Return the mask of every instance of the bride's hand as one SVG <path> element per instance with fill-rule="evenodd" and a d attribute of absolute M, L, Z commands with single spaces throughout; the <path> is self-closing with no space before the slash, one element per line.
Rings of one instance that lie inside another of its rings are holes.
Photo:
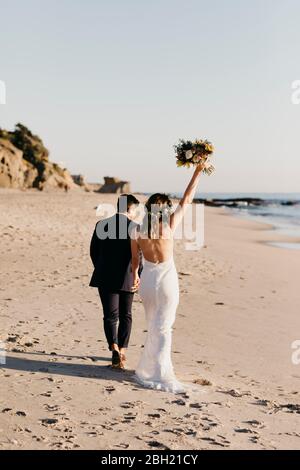
<path fill-rule="evenodd" d="M 205 161 L 199 162 L 196 168 L 197 168 L 198 172 L 200 172 L 204 170 L 204 169 L 210 165 L 208 161 L 207 160 Z"/>
<path fill-rule="evenodd" d="M 139 274 L 137 274 L 133 276 L 133 285 L 131 289 L 132 292 L 134 292 L 138 290 L 140 283 L 140 279 L 138 275 Z"/>

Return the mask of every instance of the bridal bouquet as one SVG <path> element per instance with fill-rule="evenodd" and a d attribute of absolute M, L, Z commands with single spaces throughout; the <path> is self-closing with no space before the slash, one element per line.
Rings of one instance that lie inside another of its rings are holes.
<path fill-rule="evenodd" d="M 213 173 L 214 169 L 213 165 L 210 164 L 208 160 L 209 156 L 214 152 L 214 147 L 209 141 L 205 140 L 195 140 L 194 142 L 187 140 L 180 139 L 178 144 L 174 146 L 177 162 L 177 166 L 180 167 L 184 166 L 189 168 L 192 165 L 196 165 L 200 163 L 206 163 L 205 167 L 202 171 L 210 176 Z"/>

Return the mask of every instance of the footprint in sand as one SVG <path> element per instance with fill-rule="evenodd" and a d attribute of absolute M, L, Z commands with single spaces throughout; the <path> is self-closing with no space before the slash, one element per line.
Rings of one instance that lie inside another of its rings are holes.
<path fill-rule="evenodd" d="M 252 394 L 248 391 L 244 392 L 241 392 L 235 389 L 218 389 L 217 392 L 220 393 L 226 394 L 236 398 L 238 397 L 249 396 Z"/>
<path fill-rule="evenodd" d="M 171 450 L 171 448 L 161 442 L 157 441 L 148 441 L 147 443 L 150 448 L 152 448 L 164 450 Z"/>
<path fill-rule="evenodd" d="M 212 385 L 212 381 L 211 383 L 208 379 L 201 378 L 200 378 L 193 380 L 193 383 L 203 386 L 210 386 Z"/>
<path fill-rule="evenodd" d="M 201 440 L 209 442 L 212 445 L 223 447 L 228 447 L 230 443 L 231 442 L 223 438 L 221 441 L 217 441 L 217 440 L 211 437 L 200 437 Z"/>
<path fill-rule="evenodd" d="M 125 443 L 119 443 L 121 444 L 117 444 L 115 447 L 123 449 L 127 449 L 129 448 L 129 444 Z"/>
<path fill-rule="evenodd" d="M 59 410 L 59 406 L 57 405 L 53 405 L 45 404 L 43 405 L 46 410 L 49 411 L 57 411 Z"/>
<path fill-rule="evenodd" d="M 145 403 L 141 401 L 136 401 L 134 402 L 124 402 L 120 404 L 120 407 L 123 408 L 127 409 L 139 407 L 143 404 Z"/>
<path fill-rule="evenodd" d="M 137 414 L 131 413 L 131 412 L 124 415 L 124 420 L 120 421 L 123 423 L 127 423 L 126 424 L 135 420 L 136 420 Z"/>
<path fill-rule="evenodd" d="M 211 419 L 207 417 L 203 417 L 202 420 L 205 423 L 201 423 L 201 425 L 205 431 L 210 430 L 210 429 L 218 426 L 220 424 L 216 422 L 217 421 Z"/>
<path fill-rule="evenodd" d="M 181 436 L 185 435 L 195 437 L 197 437 L 197 431 L 194 431 L 196 430 L 190 428 L 186 429 L 182 428 L 173 428 L 171 429 L 164 429 L 164 432 L 175 434 L 177 436 Z"/>
<path fill-rule="evenodd" d="M 189 406 L 191 408 L 198 409 L 202 409 L 202 407 L 203 405 L 199 403 L 190 403 Z"/>
<path fill-rule="evenodd" d="M 157 413 L 151 413 L 147 414 L 148 417 L 154 419 L 156 419 L 161 418 L 161 414 Z"/>
<path fill-rule="evenodd" d="M 13 408 L 4 408 L 4 410 L 3 408 L 1 412 L 3 413 L 7 413 L 13 410 L 11 409 Z"/>
<path fill-rule="evenodd" d="M 43 418 L 39 420 L 43 426 L 51 426 L 58 423 L 58 419 L 54 418 Z"/>
<path fill-rule="evenodd" d="M 259 421 L 255 419 L 252 420 L 244 421 L 245 424 L 248 424 L 255 428 L 256 428 L 260 429 L 265 427 L 265 424 L 264 423 Z"/>
<path fill-rule="evenodd" d="M 171 401 L 171 404 L 176 404 L 180 406 L 187 406 L 187 402 L 185 400 L 181 399 L 179 399 Z"/>
<path fill-rule="evenodd" d="M 234 432 L 239 433 L 249 433 L 251 434 L 256 432 L 249 428 L 236 428 L 235 427 Z"/>

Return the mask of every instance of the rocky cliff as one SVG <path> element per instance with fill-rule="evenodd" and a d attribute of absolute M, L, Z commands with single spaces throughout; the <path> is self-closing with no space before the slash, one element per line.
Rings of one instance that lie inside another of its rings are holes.
<path fill-rule="evenodd" d="M 7 139 L 0 138 L 0 187 L 13 188 L 27 188 L 32 186 L 38 175 L 37 169 L 29 162 L 23 159 L 23 155 L 22 151 L 18 149 Z"/>
<path fill-rule="evenodd" d="M 122 181 L 117 178 L 113 177 L 104 177 L 104 183 L 99 189 L 97 192 L 104 193 L 119 193 L 117 194 L 124 193 L 129 193 L 131 192 L 130 187 L 130 183 L 126 181 Z"/>
<path fill-rule="evenodd" d="M 104 193 L 130 193 L 130 183 L 126 181 L 122 181 L 114 177 L 104 177 L 104 184 L 88 184 L 83 175 L 75 175 L 71 176 L 67 169 L 62 167 L 56 163 L 50 162 L 49 157 L 49 153 L 39 136 L 35 135 L 26 127 L 20 123 L 15 126 L 15 131 L 7 131 L 0 128 L 0 187 L 25 189 L 28 188 L 36 188 L 40 190 L 47 188 L 61 188 L 67 190 L 71 188 L 80 188 L 86 191 L 92 191 Z"/>
<path fill-rule="evenodd" d="M 17 124 L 14 131 L 7 131 L 0 128 L 0 187 L 15 188 L 37 188 L 41 190 L 48 187 L 68 189 L 76 186 L 68 170 L 55 163 L 49 162 L 49 153 L 42 141 L 38 136 L 32 134 L 30 130 L 21 124 Z"/>

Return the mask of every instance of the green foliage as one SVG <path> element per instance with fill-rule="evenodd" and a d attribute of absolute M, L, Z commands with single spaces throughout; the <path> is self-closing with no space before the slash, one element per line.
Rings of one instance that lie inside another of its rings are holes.
<path fill-rule="evenodd" d="M 27 127 L 20 123 L 17 123 L 13 131 L 8 131 L 0 128 L 0 138 L 5 139 L 21 151 L 23 159 L 26 163 L 37 170 L 37 175 L 32 182 L 32 187 L 35 187 L 41 190 L 45 187 L 45 183 L 50 179 L 50 185 L 60 187 L 64 187 L 68 182 L 70 177 L 67 171 L 56 164 L 49 161 L 49 153 L 42 140 L 39 136 L 33 134 Z"/>
<path fill-rule="evenodd" d="M 22 150 L 23 154 L 23 158 L 31 163 L 35 166 L 37 166 L 39 162 L 48 161 L 49 152 L 45 147 L 41 139 L 37 136 L 32 134 L 32 132 L 25 126 L 19 123 L 15 127 L 14 131 L 9 133 L 10 135 L 10 140 L 18 149 Z"/>

